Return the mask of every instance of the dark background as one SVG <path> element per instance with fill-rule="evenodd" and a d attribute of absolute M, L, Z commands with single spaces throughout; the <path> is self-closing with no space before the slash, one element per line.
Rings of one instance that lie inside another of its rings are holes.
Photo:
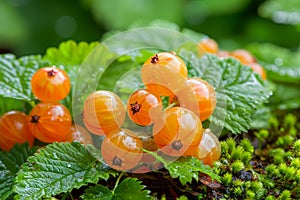
<path fill-rule="evenodd" d="M 53 0 L 49 1 L 43 0 L 0 0 L 0 53 L 5 53 L 10 52 L 20 56 L 31 54 L 43 54 L 48 47 L 53 46 L 57 47 L 60 42 L 71 39 L 77 41 L 96 41 L 100 40 L 105 32 L 115 30 L 125 30 L 132 26 L 144 25 L 155 19 L 160 19 L 175 23 L 181 28 L 189 28 L 208 35 L 216 40 L 219 44 L 221 48 L 229 50 L 242 47 L 253 42 L 264 42 L 271 43 L 294 50 L 298 49 L 300 42 L 300 0 L 271 0 L 267 1 L 253 0 L 227 0 L 223 1 L 217 0 Z"/>

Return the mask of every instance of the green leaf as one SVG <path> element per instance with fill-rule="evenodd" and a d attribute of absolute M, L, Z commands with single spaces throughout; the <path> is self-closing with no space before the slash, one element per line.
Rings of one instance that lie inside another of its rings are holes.
<path fill-rule="evenodd" d="M 3 200 L 7 198 L 13 193 L 13 189 L 14 179 L 21 165 L 25 162 L 27 158 L 33 154 L 35 152 L 36 148 L 32 148 L 32 150 L 29 146 L 27 142 L 23 144 L 17 144 L 9 151 L 11 152 L 0 152 L 0 196 Z"/>
<path fill-rule="evenodd" d="M 40 56 L 26 56 L 16 59 L 14 55 L 10 54 L 0 55 L 0 97 L 13 98 L 18 99 L 29 102 L 33 101 L 34 97 L 31 91 L 30 82 L 32 76 L 38 69 L 49 65 L 49 62 L 42 60 Z"/>
<path fill-rule="evenodd" d="M 274 87 L 273 94 L 270 99 L 270 106 L 276 109 L 295 109 L 300 107 L 300 97 L 299 93 L 300 81 L 300 70 L 299 66 L 300 60 L 300 48 L 296 51 L 291 51 L 288 49 L 271 44 L 256 44 L 256 43 L 248 46 L 247 48 L 263 65 L 267 72 L 268 79 L 274 82 Z"/>
<path fill-rule="evenodd" d="M 79 188 L 90 183 L 97 183 L 101 179 L 108 179 L 109 175 L 106 171 L 106 167 L 93 156 L 84 145 L 75 142 L 73 143 L 55 143 L 48 145 L 33 156 L 28 158 L 28 162 L 23 165 L 15 180 L 15 192 L 19 194 L 16 196 L 20 199 L 32 199 L 49 198 L 52 196 L 68 192 L 75 188 Z"/>
<path fill-rule="evenodd" d="M 15 110 L 22 111 L 26 113 L 30 110 L 28 109 L 26 109 L 28 105 L 27 103 L 21 100 L 11 98 L 1 97 L 0 98 L 0 116 L 9 111 Z"/>
<path fill-rule="evenodd" d="M 140 183 L 142 182 L 137 180 L 139 179 L 135 178 L 126 178 L 117 186 L 114 192 L 114 200 L 131 199 L 141 200 L 146 199 L 144 200 L 149 199 L 151 198 L 148 195 L 150 192 L 151 191 L 145 190 L 145 186 Z"/>
<path fill-rule="evenodd" d="M 250 51 L 256 58 L 258 60 L 268 64 L 273 64 L 285 66 L 291 66 L 298 65 L 300 61 L 300 49 L 294 52 L 289 50 L 289 49 L 272 44 L 268 43 L 254 43 L 247 46 L 246 49 Z"/>
<path fill-rule="evenodd" d="M 169 172 L 172 178 L 179 178 L 180 181 L 182 185 L 184 185 L 192 182 L 192 178 L 198 181 L 199 174 L 200 172 L 206 174 L 212 178 L 214 180 L 220 180 L 219 176 L 213 172 L 213 170 L 210 166 L 203 164 L 203 162 L 198 159 L 194 157 L 181 157 L 177 160 L 175 162 L 172 158 L 172 160 L 168 160 L 168 158 L 165 158 L 159 155 L 155 152 L 149 151 L 144 149 L 143 151 L 152 155 L 160 162 L 162 162 L 164 166 Z"/>
<path fill-rule="evenodd" d="M 19 47 L 20 43 L 24 42 L 24 38 L 26 41 L 26 35 L 29 28 L 25 25 L 26 20 L 18 10 L 19 9 L 8 1 L 0 1 L 0 25 L 1 23 L 0 32 L 0 42 L 2 47 L 12 47 L 14 48 Z"/>
<path fill-rule="evenodd" d="M 97 185 L 89 187 L 89 188 L 85 190 L 83 195 L 81 195 L 81 199 L 86 200 L 96 200 L 100 199 L 105 200 L 112 200 L 113 196 L 113 194 L 111 190 L 110 190 L 106 187 L 102 185 L 97 184 Z"/>
<path fill-rule="evenodd" d="M 300 16 L 299 18 L 300 12 L 300 1 L 296 0 L 268 0 L 263 3 L 259 8 L 259 14 L 262 16 L 273 20 L 274 22 L 282 24 L 290 24 L 294 25 L 296 24 L 300 24 Z"/>
<path fill-rule="evenodd" d="M 207 38 L 209 37 L 205 35 L 194 31 L 190 29 L 184 28 L 181 32 L 193 40 L 197 43 L 198 43 L 202 40 L 206 38 Z"/>
<path fill-rule="evenodd" d="M 199 176 L 199 172 L 206 174 L 211 177 L 211 178 L 216 180 L 220 180 L 220 178 L 215 174 L 210 166 L 204 164 L 198 159 L 194 157 L 190 157 L 186 158 L 183 158 L 171 163 L 165 167 L 169 172 L 172 178 L 178 178 L 182 185 L 185 185 L 192 182 L 192 178 L 198 181 Z"/>
<path fill-rule="evenodd" d="M 138 200 L 146 200 L 151 199 L 149 195 L 150 191 L 149 190 L 145 190 L 145 186 L 141 184 L 141 180 L 139 182 L 137 178 L 125 178 L 114 190 L 114 191 L 109 190 L 107 187 L 100 185 L 96 185 L 88 188 L 81 197 L 82 199 L 87 200 L 95 200 L 99 199 L 104 200 L 121 200 L 125 199 Z"/>
<path fill-rule="evenodd" d="M 100 42 L 90 42 L 92 43 L 82 42 L 77 43 L 74 41 L 70 40 L 65 42 L 60 43 L 58 48 L 54 47 L 51 47 L 46 50 L 46 53 L 43 58 L 46 60 L 50 61 L 51 63 L 55 65 L 74 66 L 80 66 L 84 60 L 89 54 L 99 43 Z"/>
<path fill-rule="evenodd" d="M 278 82 L 291 83 L 300 83 L 300 70 L 299 66 L 300 60 L 300 48 L 296 51 L 293 52 L 285 48 L 281 47 L 271 44 L 250 44 L 247 48 L 263 65 L 266 71 L 267 71 L 268 79 Z"/>
<path fill-rule="evenodd" d="M 182 16 L 182 4 L 180 1 L 164 0 L 166 1 L 153 0 L 149 2 L 136 0 L 125 0 L 121 1 L 115 0 L 109 1 L 91 1 L 91 7 L 95 20 L 99 22 L 109 29 L 120 29 L 124 30 L 132 24 L 141 23 L 147 24 L 153 20 L 157 19 L 158 17 L 157 13 L 159 13 L 159 19 L 165 20 L 169 20 L 173 22 L 177 23 L 181 22 Z M 115 6 L 118 5 L 118 8 Z"/>
<path fill-rule="evenodd" d="M 214 87 L 217 94 L 217 104 L 213 114 L 209 119 L 210 123 L 210 128 L 213 132 L 217 133 L 219 129 L 223 127 L 235 134 L 243 132 L 247 132 L 251 125 L 251 115 L 258 107 L 260 105 L 267 101 L 270 95 L 268 89 L 265 84 L 259 76 L 259 75 L 253 72 L 250 67 L 244 66 L 236 60 L 231 58 L 222 59 L 216 56 L 208 54 L 198 59 L 193 67 L 192 65 L 194 75 L 202 78 L 208 82 Z"/>

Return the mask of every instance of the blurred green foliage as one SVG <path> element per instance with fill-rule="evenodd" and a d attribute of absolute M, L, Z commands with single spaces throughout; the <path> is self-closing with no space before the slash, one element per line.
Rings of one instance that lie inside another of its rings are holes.
<path fill-rule="evenodd" d="M 225 1 L 213 0 L 133 0 L 59 0 L 46 1 L 32 0 L 0 0 L 0 53 L 11 52 L 21 56 L 29 54 L 37 54 L 44 53 L 46 48 L 50 46 L 56 46 L 61 42 L 70 39 L 77 41 L 99 41 L 107 31 L 116 30 L 122 31 L 130 27 L 146 24 L 156 19 L 166 20 L 177 24 L 182 28 L 188 28 L 205 34 L 217 40 L 221 48 L 230 50 L 241 47 L 252 42 L 267 42 L 296 50 L 300 42 L 300 5 L 299 0 L 269 0 L 265 1 L 257 0 L 229 0 Z"/>

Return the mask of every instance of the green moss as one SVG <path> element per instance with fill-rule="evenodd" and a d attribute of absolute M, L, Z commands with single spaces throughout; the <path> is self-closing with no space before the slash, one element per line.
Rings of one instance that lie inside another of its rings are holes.
<path fill-rule="evenodd" d="M 290 191 L 286 190 L 284 190 L 284 192 L 283 190 L 281 194 L 278 199 L 279 200 L 291 200 L 291 195 Z"/>
<path fill-rule="evenodd" d="M 214 170 L 221 176 L 221 185 L 226 188 L 224 197 L 235 199 L 266 199 L 270 200 L 277 199 L 300 199 L 300 141 L 296 133 L 300 132 L 297 125 L 297 118 L 293 115 L 288 115 L 281 121 L 271 117 L 270 122 L 270 129 L 265 129 L 254 132 L 259 144 L 258 146 L 253 146 L 249 139 L 242 138 L 238 143 L 235 139 L 231 138 L 221 142 L 222 154 L 219 162 L 214 166 L 219 170 Z"/>

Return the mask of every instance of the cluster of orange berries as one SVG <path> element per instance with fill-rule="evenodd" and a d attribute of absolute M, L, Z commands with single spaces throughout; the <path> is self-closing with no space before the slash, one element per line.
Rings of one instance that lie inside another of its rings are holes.
<path fill-rule="evenodd" d="M 10 111 L 1 116 L 0 121 L 0 148 L 4 150 L 9 150 L 17 143 L 22 143 L 27 142 L 32 146 L 35 138 L 46 143 L 72 141 L 78 141 L 84 143 L 92 143 L 92 138 L 86 129 L 72 124 L 72 118 L 68 109 L 63 105 L 58 102 L 64 98 L 69 94 L 71 86 L 70 79 L 66 72 L 58 68 L 52 67 L 45 67 L 36 71 L 31 80 L 31 88 L 34 95 L 40 102 L 33 107 L 29 115 L 29 116 L 22 112 L 18 111 Z"/>
<path fill-rule="evenodd" d="M 84 103 L 83 114 L 83 120 L 86 127 L 90 132 L 98 135 L 105 136 L 101 146 L 101 150 L 104 161 L 112 167 L 118 170 L 130 170 L 135 168 L 143 162 L 145 162 L 143 149 L 158 150 L 166 155 L 175 157 L 182 156 L 193 156 L 203 160 L 203 162 L 210 165 L 220 157 L 220 145 L 218 140 L 214 134 L 208 129 L 204 130 L 202 126 L 202 121 L 206 120 L 214 111 L 216 104 L 216 94 L 213 87 L 207 82 L 197 77 L 192 78 L 188 78 L 188 73 L 186 65 L 182 59 L 172 52 L 162 52 L 154 55 L 144 63 L 141 72 L 141 77 L 145 88 L 139 89 L 131 94 L 125 105 L 119 96 L 113 92 L 101 90 L 94 92 L 87 97 Z M 122 128 L 126 115 L 136 124 L 142 126 L 152 126 L 152 136 L 144 140 L 136 133 L 130 130 Z M 169 99 L 168 106 L 164 108 L 161 97 Z"/>
<path fill-rule="evenodd" d="M 199 51 L 202 52 L 204 51 L 210 53 L 215 54 L 220 57 L 223 58 L 231 57 L 236 59 L 242 63 L 243 64 L 250 67 L 253 71 L 260 75 L 263 80 L 266 80 L 267 77 L 264 68 L 260 65 L 252 54 L 248 51 L 244 49 L 237 49 L 231 52 L 223 50 L 219 50 L 219 47 L 216 41 L 210 38 L 206 38 L 201 41 L 198 46 L 199 47 Z"/>

